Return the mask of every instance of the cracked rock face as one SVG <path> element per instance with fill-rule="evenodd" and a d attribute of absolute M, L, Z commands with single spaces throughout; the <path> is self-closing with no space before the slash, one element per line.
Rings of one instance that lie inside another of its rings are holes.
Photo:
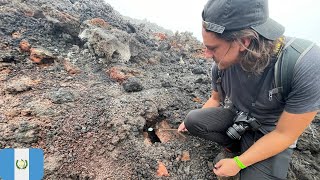
<path fill-rule="evenodd" d="M 96 28 L 92 29 L 85 29 L 79 36 L 82 40 L 86 40 L 87 41 L 87 45 L 92 48 L 92 52 L 94 52 L 98 57 L 103 58 L 105 59 L 106 63 L 113 63 L 117 62 L 122 63 L 128 62 L 131 56 L 128 40 L 129 38 L 128 34 L 122 31 L 113 30 L 109 31 L 109 32 L 104 29 L 99 28 Z M 121 37 L 121 39 L 119 38 L 117 37 Z"/>
<path fill-rule="evenodd" d="M 177 128 L 189 111 L 196 108 L 201 108 L 211 92 L 210 77 L 211 60 L 205 59 L 202 55 L 204 48 L 190 33 L 168 33 L 155 25 L 129 20 L 123 17 L 102 0 L 32 0 L 28 1 L 14 0 L 0 0 L 0 148 L 37 147 L 44 149 L 45 161 L 45 179 L 159 179 L 163 177 L 173 179 L 216 179 L 212 172 L 212 163 L 222 148 L 218 144 L 190 136 L 162 130 Z M 313 179 L 319 176 L 319 116 L 302 136 L 298 142 L 290 168 L 288 179 Z M 161 142 L 151 143 L 145 131 L 148 127 L 153 127 Z"/>

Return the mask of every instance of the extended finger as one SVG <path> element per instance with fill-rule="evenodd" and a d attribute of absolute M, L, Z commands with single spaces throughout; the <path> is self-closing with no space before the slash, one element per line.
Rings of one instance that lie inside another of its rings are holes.
<path fill-rule="evenodd" d="M 188 131 L 185 127 L 182 131 L 183 132 L 187 132 Z"/>
<path fill-rule="evenodd" d="M 178 132 L 183 131 L 185 129 L 186 129 L 183 121 L 179 126 L 178 128 Z"/>

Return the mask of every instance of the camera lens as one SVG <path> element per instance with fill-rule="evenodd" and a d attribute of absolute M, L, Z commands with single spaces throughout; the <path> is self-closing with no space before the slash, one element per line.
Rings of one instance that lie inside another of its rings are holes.
<path fill-rule="evenodd" d="M 236 140 L 240 140 L 241 136 L 240 135 L 233 127 L 229 127 L 227 131 L 226 132 L 228 136 L 232 139 Z"/>
<path fill-rule="evenodd" d="M 233 126 L 228 128 L 228 130 L 226 132 L 228 136 L 232 139 L 236 140 L 240 140 L 241 139 L 241 135 L 245 132 L 246 128 L 247 127 L 243 127 L 240 123 L 239 125 L 235 124 L 233 124 Z"/>

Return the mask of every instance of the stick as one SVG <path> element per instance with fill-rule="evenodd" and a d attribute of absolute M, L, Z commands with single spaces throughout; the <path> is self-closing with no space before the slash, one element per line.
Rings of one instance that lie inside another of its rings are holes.
<path fill-rule="evenodd" d="M 159 129 L 159 131 L 163 131 L 161 130 L 166 131 L 177 131 L 177 129 L 173 129 L 169 128 L 168 129 L 164 128 L 165 129 Z M 178 134 L 184 138 L 185 138 L 187 137 L 180 132 L 177 132 Z"/>
<path fill-rule="evenodd" d="M 182 136 L 182 137 L 186 139 L 186 136 L 179 132 L 177 133 Z"/>

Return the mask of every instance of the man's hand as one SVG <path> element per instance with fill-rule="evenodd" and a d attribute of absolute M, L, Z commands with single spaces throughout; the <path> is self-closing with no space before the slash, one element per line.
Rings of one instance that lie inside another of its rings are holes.
<path fill-rule="evenodd" d="M 224 159 L 220 160 L 216 165 L 215 163 L 215 169 L 214 167 L 213 171 L 217 176 L 222 176 L 226 177 L 231 176 L 235 176 L 241 170 L 239 166 L 236 163 L 234 159 L 226 158 L 228 159 Z"/>
<path fill-rule="evenodd" d="M 178 128 L 178 132 L 184 132 L 188 131 L 185 126 L 184 122 L 182 122 L 179 126 Z"/>

